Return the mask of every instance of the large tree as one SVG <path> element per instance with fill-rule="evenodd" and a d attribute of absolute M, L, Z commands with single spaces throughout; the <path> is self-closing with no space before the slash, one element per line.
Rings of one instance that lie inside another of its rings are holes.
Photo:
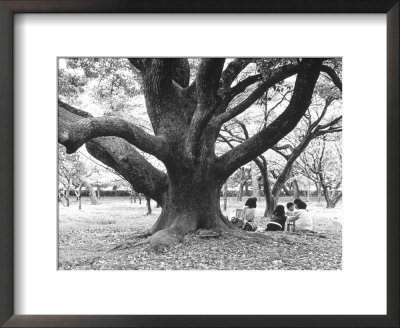
<path fill-rule="evenodd" d="M 161 214 L 149 232 L 151 245 L 156 246 L 181 240 L 186 233 L 199 229 L 211 229 L 219 232 L 231 230 L 231 226 L 220 210 L 220 190 L 227 178 L 239 168 L 272 147 L 295 127 L 309 107 L 316 82 L 321 71 L 326 71 L 335 79 L 339 79 L 331 67 L 323 64 L 324 59 L 317 58 L 297 60 L 273 60 L 262 73 L 257 73 L 238 80 L 240 73 L 256 59 L 234 59 L 226 65 L 224 58 L 205 58 L 200 61 L 194 80 L 190 83 L 190 67 L 187 59 L 129 58 L 132 69 L 140 71 L 147 111 L 152 126 L 153 134 L 147 132 L 133 122 L 115 116 L 94 117 L 59 100 L 59 142 L 65 146 L 68 153 L 73 153 L 84 144 L 91 155 L 111 167 L 131 183 L 135 190 L 155 200 L 162 208 Z M 218 157 L 215 152 L 215 143 L 222 125 L 242 113 L 263 96 L 268 89 L 281 81 L 295 75 L 296 79 L 292 97 L 286 109 L 270 124 L 241 144 Z M 149 163 L 138 150 L 148 153 L 164 163 L 167 173 L 162 172 Z M 253 91 L 237 101 L 249 86 Z"/>

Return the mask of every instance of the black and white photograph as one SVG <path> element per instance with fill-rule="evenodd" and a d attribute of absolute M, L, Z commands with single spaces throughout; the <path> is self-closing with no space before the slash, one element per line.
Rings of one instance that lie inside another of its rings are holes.
<path fill-rule="evenodd" d="M 61 57 L 57 58 L 58 138 L 58 181 L 57 266 L 59 270 L 342 270 L 343 181 L 342 176 L 342 57 L 288 57 L 242 58 L 213 58 Z M 359 206 L 347 202 L 345 206 Z"/>

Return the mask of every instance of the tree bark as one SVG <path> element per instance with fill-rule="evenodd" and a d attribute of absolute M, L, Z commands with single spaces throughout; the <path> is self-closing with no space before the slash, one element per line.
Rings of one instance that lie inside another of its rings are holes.
<path fill-rule="evenodd" d="M 279 197 L 274 197 L 274 196 L 270 194 L 270 195 L 266 197 L 266 209 L 264 215 L 267 218 L 271 218 L 276 207 L 278 203 L 279 199 Z"/>
<path fill-rule="evenodd" d="M 262 164 L 260 160 L 255 161 L 259 168 L 262 175 L 264 193 L 266 201 L 266 208 L 264 212 L 264 217 L 269 218 L 271 218 L 274 210 L 276 206 L 278 200 L 273 196 L 268 175 L 268 169 L 267 162 L 263 156 L 262 159 Z"/>
<path fill-rule="evenodd" d="M 291 192 L 290 191 L 286 185 L 285 183 L 282 188 L 282 189 L 284 192 L 286 196 L 291 196 Z"/>
<path fill-rule="evenodd" d="M 229 223 L 227 223 L 220 209 L 220 196 L 221 185 L 216 184 L 215 179 L 211 178 L 200 181 L 196 180 L 192 182 L 186 178 L 189 173 L 184 174 L 180 173 L 183 175 L 176 180 L 171 181 L 171 187 L 169 192 L 165 195 L 164 204 L 160 216 L 152 228 L 151 233 L 154 233 L 160 230 L 167 229 L 173 229 L 179 233 L 185 233 L 199 229 L 205 229 L 224 230 L 228 229 Z"/>

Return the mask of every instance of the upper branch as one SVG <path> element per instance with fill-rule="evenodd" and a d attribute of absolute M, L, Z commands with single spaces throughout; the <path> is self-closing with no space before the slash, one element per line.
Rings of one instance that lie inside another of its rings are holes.
<path fill-rule="evenodd" d="M 206 126 L 219 104 L 219 98 L 217 94 L 217 91 L 225 59 L 219 58 L 212 59 L 203 59 L 200 65 L 196 79 L 197 107 L 192 117 L 186 141 L 186 149 L 188 157 L 192 158 L 197 155 L 198 145 L 201 136 Z"/>
<path fill-rule="evenodd" d="M 145 59 L 141 58 L 128 58 L 128 61 L 137 69 L 142 72 L 145 68 Z"/>
<path fill-rule="evenodd" d="M 267 90 L 274 85 L 279 82 L 297 73 L 299 69 L 299 65 L 287 65 L 282 67 L 278 70 L 269 78 L 265 81 L 259 84 L 255 90 L 244 100 L 240 103 L 234 107 L 229 109 L 225 112 L 219 115 L 216 120 L 220 124 L 224 123 L 245 111 L 248 108 L 256 102 L 265 92 Z"/>
<path fill-rule="evenodd" d="M 253 59 L 247 58 L 236 58 L 228 64 L 222 75 L 221 80 L 223 88 L 229 88 L 233 82 L 244 68 L 250 63 L 254 60 Z"/>
<path fill-rule="evenodd" d="M 229 95 L 230 99 L 232 99 L 237 95 L 245 91 L 246 88 L 262 79 L 262 74 L 254 74 L 256 75 L 251 75 L 237 83 L 234 87 L 230 88 Z"/>
<path fill-rule="evenodd" d="M 113 136 L 122 138 L 138 148 L 161 159 L 166 151 L 166 146 L 161 137 L 154 136 L 147 133 L 143 130 L 135 125 L 121 118 L 115 117 L 107 117 L 83 118 L 78 121 L 72 123 L 66 121 L 67 110 L 63 107 L 59 105 L 59 118 L 60 124 L 64 127 L 59 129 L 58 136 L 58 141 L 66 147 L 67 153 L 73 153 L 89 140 L 99 137 Z"/>
<path fill-rule="evenodd" d="M 337 74 L 334 69 L 329 66 L 325 65 L 322 65 L 321 71 L 327 73 L 332 80 L 336 87 L 341 91 L 342 91 L 342 82 L 338 75 Z"/>
<path fill-rule="evenodd" d="M 224 179 L 231 174 L 238 168 L 264 152 L 273 146 L 293 129 L 304 115 L 310 104 L 314 88 L 319 75 L 323 59 L 314 58 L 312 59 L 303 59 L 300 64 L 292 98 L 287 108 L 278 118 L 265 128 L 246 141 L 226 153 L 219 158 L 219 166 L 220 174 Z"/>

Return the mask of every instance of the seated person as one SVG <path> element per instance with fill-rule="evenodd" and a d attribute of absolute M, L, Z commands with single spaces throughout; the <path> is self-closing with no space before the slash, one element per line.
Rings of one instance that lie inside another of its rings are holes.
<path fill-rule="evenodd" d="M 237 226 L 245 230 L 249 230 L 254 231 L 257 229 L 256 225 L 253 223 L 255 215 L 255 211 L 257 199 L 256 197 L 248 198 L 242 210 L 239 218 L 235 217 L 232 217 L 231 221 Z"/>
<path fill-rule="evenodd" d="M 288 202 L 286 205 L 287 210 L 286 212 L 286 216 L 292 216 L 294 212 L 294 203 L 292 202 Z"/>
<path fill-rule="evenodd" d="M 300 232 L 311 232 L 313 228 L 313 221 L 309 213 L 306 209 L 307 208 L 307 204 L 302 201 L 301 201 L 297 203 L 297 206 L 298 210 L 294 212 L 293 216 L 288 217 L 288 222 L 295 222 L 295 230 L 293 231 Z"/>
<path fill-rule="evenodd" d="M 298 204 L 304 202 L 299 198 L 298 198 L 293 201 L 295 209 L 298 209 Z"/>
<path fill-rule="evenodd" d="M 247 200 L 243 209 L 242 215 L 243 225 L 243 230 L 254 231 L 258 228 L 257 227 L 254 223 L 255 213 L 255 209 L 257 206 L 257 199 L 256 197 L 252 197 Z"/>
<path fill-rule="evenodd" d="M 286 216 L 288 217 L 293 216 L 294 212 L 294 203 L 292 202 L 288 202 L 286 205 L 287 210 L 286 212 Z M 286 221 L 284 231 L 293 231 L 294 229 L 294 225 L 295 225 L 294 221 L 292 222 L 290 222 Z"/>
<path fill-rule="evenodd" d="M 275 209 L 273 213 L 273 215 L 269 223 L 267 224 L 266 231 L 283 231 L 284 229 L 287 218 L 285 214 L 285 210 L 283 205 L 278 205 Z"/>

